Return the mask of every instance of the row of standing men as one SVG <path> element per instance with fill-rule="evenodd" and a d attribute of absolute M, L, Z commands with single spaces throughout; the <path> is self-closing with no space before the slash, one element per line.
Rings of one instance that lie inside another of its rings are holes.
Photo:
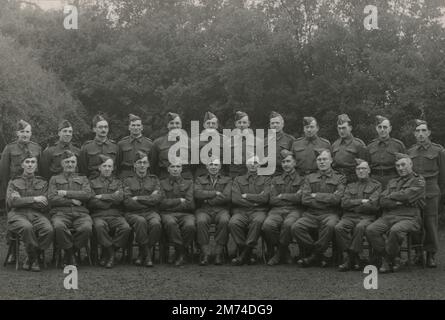
<path fill-rule="evenodd" d="M 68 121 L 62 121 L 59 127 L 59 141 L 56 145 L 48 147 L 40 156 L 40 146 L 30 141 L 32 127 L 24 121 L 19 121 L 17 130 L 18 140 L 6 146 L 0 164 L 1 184 L 22 172 L 22 156 L 27 150 L 38 155 L 40 172 L 47 178 L 62 173 L 61 158 L 66 150 L 72 151 L 79 159 L 79 172 L 93 179 L 99 175 L 99 167 L 102 163 L 100 155 L 108 156 L 115 161 L 119 176 L 123 178 L 134 175 L 133 164 L 138 151 L 146 152 L 149 156 L 150 171 L 157 174 L 161 179 L 169 176 L 168 149 L 175 142 L 169 142 L 167 136 L 160 137 L 153 143 L 142 135 L 142 120 L 138 117 L 130 114 L 129 121 L 130 136 L 124 138 L 116 144 L 108 138 L 108 123 L 102 116 L 96 116 L 93 120 L 93 130 L 96 135 L 94 140 L 86 142 L 79 151 L 71 142 L 73 127 Z M 270 128 L 277 130 L 277 163 L 281 163 L 283 150 L 290 149 L 296 162 L 296 169 L 300 176 L 306 176 L 317 171 L 316 152 L 326 148 L 332 152 L 333 166 L 336 171 L 345 175 L 348 183 L 356 181 L 355 166 L 355 158 L 362 158 L 369 161 L 373 178 L 379 181 L 384 189 L 390 179 L 397 177 L 395 166 L 395 153 L 406 151 L 402 142 L 390 137 L 391 127 L 389 120 L 383 117 L 377 117 L 376 129 L 379 137 L 366 146 L 360 139 L 353 137 L 351 121 L 347 115 L 340 115 L 337 124 L 340 138 L 331 145 L 328 140 L 318 137 L 318 125 L 316 119 L 309 117 L 304 118 L 304 137 L 297 139 L 283 132 L 284 121 L 282 116 L 274 111 L 270 117 Z M 426 121 L 417 120 L 414 132 L 417 142 L 407 153 L 412 159 L 414 170 L 426 179 L 426 204 L 423 215 L 426 234 L 425 248 L 428 253 L 429 266 L 435 266 L 434 255 L 438 247 L 437 222 L 439 201 L 444 179 L 444 152 L 442 146 L 432 143 L 429 139 L 431 132 Z M 241 132 L 248 129 L 250 125 L 248 115 L 242 112 L 237 112 L 235 118 L 235 127 Z M 217 130 L 218 124 L 216 116 L 207 111 L 204 120 L 204 127 L 208 130 Z M 232 178 L 246 174 L 246 165 L 229 165 L 226 171 Z M 167 126 L 169 130 L 180 128 L 182 124 L 179 115 L 169 112 Z M 195 169 L 195 178 L 206 173 L 206 166 L 202 165 Z M 192 178 L 190 166 L 184 166 L 183 177 Z M 283 173 L 281 166 L 277 166 L 276 177 Z"/>

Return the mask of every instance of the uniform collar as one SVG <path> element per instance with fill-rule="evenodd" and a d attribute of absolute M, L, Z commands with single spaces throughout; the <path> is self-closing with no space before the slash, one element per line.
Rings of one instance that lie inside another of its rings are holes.
<path fill-rule="evenodd" d="M 63 149 L 69 148 L 71 144 L 71 142 L 67 143 L 63 142 L 59 140 L 56 145 L 57 146 Z"/>
<path fill-rule="evenodd" d="M 104 144 L 108 144 L 109 141 L 108 136 L 103 142 L 101 141 L 96 137 L 95 136 L 94 140 L 96 143 L 96 144 L 100 145 Z"/>
<path fill-rule="evenodd" d="M 426 149 L 430 148 L 431 144 L 431 142 L 432 141 L 428 140 L 425 143 L 421 144 L 422 143 L 417 143 L 418 147 L 418 148 L 422 148 L 426 150 Z"/>
<path fill-rule="evenodd" d="M 113 179 L 112 176 L 109 177 L 105 177 L 101 175 L 100 174 L 99 178 L 102 182 L 106 182 L 111 183 L 112 179 Z"/>
<path fill-rule="evenodd" d="M 294 168 L 291 172 L 287 173 L 288 172 L 283 172 L 283 178 L 285 178 L 289 176 L 289 177 L 293 179 L 294 177 L 295 179 L 296 171 Z"/>
<path fill-rule="evenodd" d="M 304 137 L 306 144 L 313 143 L 318 140 L 318 136 L 316 135 L 315 135 L 311 137 L 306 137 L 306 136 Z"/>
<path fill-rule="evenodd" d="M 323 172 L 319 170 L 318 172 L 321 178 L 323 176 L 329 177 L 332 177 L 333 173 L 333 171 L 331 168 L 330 170 Z"/>
<path fill-rule="evenodd" d="M 344 138 L 340 138 L 341 142 L 340 140 L 340 144 L 344 144 L 343 143 L 347 145 L 348 145 L 352 142 L 354 137 L 353 137 L 352 133 L 351 136 Z"/>
<path fill-rule="evenodd" d="M 377 139 L 379 143 L 383 143 L 383 144 L 387 145 L 390 140 L 390 136 L 386 137 L 388 138 L 380 138 L 380 137 Z"/>
<path fill-rule="evenodd" d="M 141 138 L 142 138 L 142 134 L 137 137 L 131 136 L 130 134 L 130 141 L 131 143 L 135 141 L 140 142 Z"/>
<path fill-rule="evenodd" d="M 183 179 L 182 175 L 177 176 L 179 177 L 174 177 L 170 175 L 169 176 L 169 180 L 170 184 L 176 183 L 180 183 L 184 180 Z"/>
<path fill-rule="evenodd" d="M 25 180 L 30 180 L 34 179 L 35 175 L 34 174 L 30 175 L 26 175 L 24 172 L 22 175 L 22 178 Z"/>

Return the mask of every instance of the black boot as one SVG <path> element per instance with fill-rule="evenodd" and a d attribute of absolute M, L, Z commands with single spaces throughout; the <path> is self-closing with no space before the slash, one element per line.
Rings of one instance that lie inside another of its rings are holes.
<path fill-rule="evenodd" d="M 343 263 L 339 265 L 338 270 L 341 272 L 343 272 L 351 270 L 352 263 L 351 258 L 351 254 L 349 253 L 344 252 L 343 257 Z"/>
<path fill-rule="evenodd" d="M 106 262 L 105 267 L 106 268 L 110 269 L 113 268 L 114 264 L 115 256 L 114 247 L 111 245 L 110 247 L 106 248 L 107 256 L 108 257 Z"/>
<path fill-rule="evenodd" d="M 435 254 L 431 252 L 428 252 L 427 255 L 426 264 L 428 268 L 436 268 L 437 266 L 435 259 Z"/>
<path fill-rule="evenodd" d="M 135 265 L 137 266 L 141 266 L 143 265 L 146 258 L 147 254 L 146 246 L 144 245 L 140 245 L 139 247 L 139 251 L 138 256 L 134 262 Z"/>
<path fill-rule="evenodd" d="M 175 249 L 175 253 L 176 257 L 175 262 L 175 266 L 179 267 L 184 265 L 185 263 L 185 248 L 182 246 L 176 246 Z"/>
<path fill-rule="evenodd" d="M 145 262 L 145 267 L 153 267 L 152 254 L 152 248 L 147 246 L 147 254 Z"/>

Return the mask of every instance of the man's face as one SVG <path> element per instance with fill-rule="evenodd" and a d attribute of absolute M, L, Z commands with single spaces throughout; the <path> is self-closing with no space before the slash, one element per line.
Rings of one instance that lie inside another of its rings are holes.
<path fill-rule="evenodd" d="M 296 163 L 295 159 L 291 156 L 287 156 L 286 158 L 282 159 L 281 163 L 282 167 L 285 172 L 291 172 L 295 166 L 296 164 Z"/>
<path fill-rule="evenodd" d="M 73 157 L 67 158 L 62 160 L 61 163 L 63 170 L 64 173 L 74 173 L 76 169 L 77 164 L 77 160 L 76 156 L 71 156 Z"/>
<path fill-rule="evenodd" d="M 359 180 L 360 179 L 366 179 L 368 178 L 370 174 L 370 170 L 369 165 L 365 162 L 362 163 L 356 167 L 356 174 Z"/>
<path fill-rule="evenodd" d="M 25 142 L 29 142 L 32 135 L 32 130 L 30 124 L 23 129 L 18 131 L 17 132 L 18 141 Z"/>
<path fill-rule="evenodd" d="M 21 166 L 23 169 L 25 174 L 34 174 L 35 171 L 37 167 L 37 158 L 35 157 L 30 157 L 32 158 L 27 158 L 22 162 Z"/>
<path fill-rule="evenodd" d="M 180 118 L 178 117 L 177 117 L 170 121 L 169 121 L 167 126 L 169 131 L 170 131 L 174 129 L 181 129 L 182 127 L 182 123 Z"/>
<path fill-rule="evenodd" d="M 114 167 L 114 163 L 112 159 L 108 159 L 108 160 L 101 164 L 98 169 L 102 177 L 110 177 L 112 174 Z"/>
<path fill-rule="evenodd" d="M 257 172 L 258 169 L 260 165 L 259 164 L 256 160 L 252 161 L 248 161 L 246 164 L 246 166 L 249 172 Z"/>
<path fill-rule="evenodd" d="M 208 120 L 203 124 L 204 128 L 210 130 L 216 130 L 218 127 L 218 122 L 217 118 L 213 118 Z"/>
<path fill-rule="evenodd" d="M 342 124 L 337 126 L 338 133 L 341 138 L 346 138 L 350 136 L 351 136 L 352 128 L 352 126 L 348 125 L 350 124 L 346 122 Z"/>
<path fill-rule="evenodd" d="M 392 129 L 392 126 L 391 126 L 389 121 L 388 120 L 384 120 L 376 126 L 376 130 L 380 139 L 385 139 L 390 136 L 389 135 Z"/>
<path fill-rule="evenodd" d="M 283 121 L 282 117 L 275 117 L 270 119 L 270 129 L 275 129 L 277 133 L 281 132 L 283 130 L 284 124 L 284 119 Z"/>
<path fill-rule="evenodd" d="M 415 129 L 414 134 L 417 142 L 421 143 L 427 141 L 429 138 L 431 134 L 431 132 L 428 128 L 426 124 L 424 124 L 417 126 Z"/>
<path fill-rule="evenodd" d="M 317 158 L 316 160 L 318 169 L 321 171 L 326 171 L 331 169 L 332 159 L 332 158 L 329 152 L 323 151 Z"/>
<path fill-rule="evenodd" d="M 208 172 L 212 175 L 214 175 L 218 174 L 221 168 L 221 164 L 216 162 L 212 162 L 208 164 L 207 163 L 207 168 Z"/>
<path fill-rule="evenodd" d="M 319 129 L 318 125 L 316 121 L 313 121 L 309 124 L 304 126 L 304 133 L 305 137 L 309 138 L 313 137 L 318 134 Z"/>
<path fill-rule="evenodd" d="M 72 127 L 69 127 L 61 129 L 58 133 L 60 141 L 66 143 L 70 143 L 72 139 L 73 135 L 73 129 Z"/>
<path fill-rule="evenodd" d="M 182 172 L 182 165 L 180 164 L 170 164 L 168 168 L 168 171 L 171 176 L 176 177 L 180 176 Z"/>
<path fill-rule="evenodd" d="M 398 173 L 400 177 L 404 177 L 412 173 L 413 171 L 412 166 L 412 162 L 410 159 L 404 158 L 399 160 L 396 163 L 396 168 Z"/>
<path fill-rule="evenodd" d="M 236 121 L 235 122 L 235 127 L 241 130 L 249 129 L 250 123 L 248 116 L 245 116 L 240 119 Z"/>
<path fill-rule="evenodd" d="M 147 173 L 149 166 L 149 162 L 148 157 L 144 157 L 144 158 L 138 160 L 134 163 L 134 167 L 136 172 L 139 176 L 145 176 Z"/>
<path fill-rule="evenodd" d="M 143 130 L 142 120 L 135 120 L 135 121 L 131 121 L 129 125 L 129 130 L 131 135 L 136 137 L 140 136 Z"/>
<path fill-rule="evenodd" d="M 95 128 L 94 126 L 94 131 L 96 135 L 96 137 L 105 138 L 107 137 L 109 130 L 108 122 L 104 120 L 97 122 Z"/>

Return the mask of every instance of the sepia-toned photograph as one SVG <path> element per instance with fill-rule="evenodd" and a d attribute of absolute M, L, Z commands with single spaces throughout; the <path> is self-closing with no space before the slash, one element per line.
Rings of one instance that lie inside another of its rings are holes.
<path fill-rule="evenodd" d="M 277 300 L 445 300 L 445 0 L 0 0 L 0 267 L 0 300 L 152 300 L 178 302 L 162 311 L 172 317 L 252 316 L 269 317 L 278 312 Z"/>

